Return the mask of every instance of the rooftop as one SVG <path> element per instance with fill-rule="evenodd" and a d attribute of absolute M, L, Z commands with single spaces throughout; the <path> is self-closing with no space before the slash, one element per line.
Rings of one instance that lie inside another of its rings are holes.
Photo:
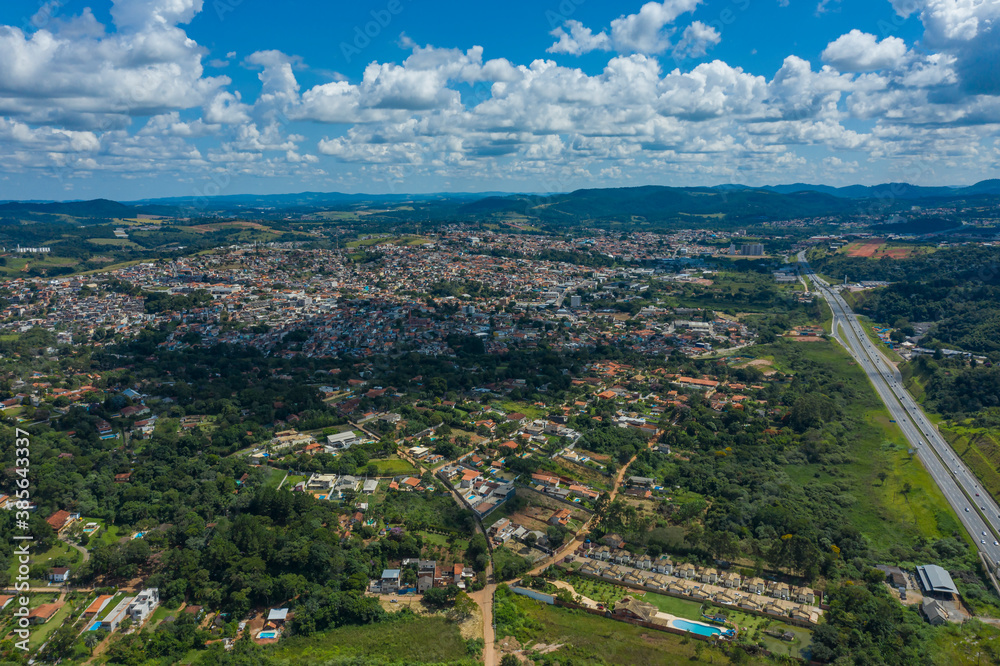
<path fill-rule="evenodd" d="M 922 587 L 926 590 L 932 592 L 959 594 L 959 593 L 948 571 L 941 567 L 936 565 L 925 565 L 917 567 L 917 572 Z"/>

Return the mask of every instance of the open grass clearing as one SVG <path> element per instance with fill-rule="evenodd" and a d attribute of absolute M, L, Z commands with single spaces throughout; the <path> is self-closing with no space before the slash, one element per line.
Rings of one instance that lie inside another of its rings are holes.
<path fill-rule="evenodd" d="M 361 626 L 345 626 L 322 632 L 311 637 L 291 637 L 278 643 L 267 657 L 294 665 L 318 665 L 336 657 L 357 657 L 378 658 L 399 663 L 411 664 L 459 662 L 469 657 L 458 625 L 440 616 L 429 616 L 416 618 L 399 618 L 391 621 Z"/>

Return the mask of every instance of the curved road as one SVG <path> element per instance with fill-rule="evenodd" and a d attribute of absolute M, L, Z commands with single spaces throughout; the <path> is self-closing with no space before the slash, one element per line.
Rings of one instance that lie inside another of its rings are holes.
<path fill-rule="evenodd" d="M 978 486 L 978 481 L 928 419 L 919 405 L 903 386 L 901 374 L 869 339 L 846 301 L 810 268 L 803 251 L 798 254 L 800 268 L 813 282 L 817 290 L 830 306 L 833 314 L 832 334 L 861 366 L 901 430 L 987 561 L 995 567 L 1000 567 L 1000 509 L 990 495 Z"/>

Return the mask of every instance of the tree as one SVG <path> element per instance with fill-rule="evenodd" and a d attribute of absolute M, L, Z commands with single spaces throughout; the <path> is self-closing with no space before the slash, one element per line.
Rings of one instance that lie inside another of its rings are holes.
<path fill-rule="evenodd" d="M 553 549 L 558 548 L 564 541 L 566 534 L 566 529 L 560 526 L 554 525 L 550 525 L 546 530 L 546 537 L 548 538 L 550 545 Z"/>
<path fill-rule="evenodd" d="M 76 632 L 71 624 L 66 624 L 57 629 L 55 633 L 49 638 L 45 646 L 45 650 L 40 655 L 40 659 L 43 661 L 54 663 L 70 656 L 73 651 L 73 645 L 76 639 Z"/>
<path fill-rule="evenodd" d="M 472 616 L 477 605 L 466 592 L 460 591 L 456 596 L 454 606 L 450 614 L 455 621 L 460 621 Z"/>

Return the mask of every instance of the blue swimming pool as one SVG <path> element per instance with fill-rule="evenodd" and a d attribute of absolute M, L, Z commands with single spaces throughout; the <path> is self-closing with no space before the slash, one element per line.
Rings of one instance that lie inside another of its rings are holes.
<path fill-rule="evenodd" d="M 99 629 L 102 623 L 100 621 L 96 621 L 88 630 L 91 631 L 95 631 Z"/>
<path fill-rule="evenodd" d="M 686 631 L 700 635 L 707 636 L 723 634 L 729 631 L 719 628 L 710 626 L 703 624 L 690 622 L 680 619 L 676 619 L 672 621 L 672 626 Z"/>
<path fill-rule="evenodd" d="M 272 631 L 268 631 L 266 632 L 261 632 L 258 634 L 258 638 L 263 639 L 271 639 L 276 638 L 278 632 Z"/>

